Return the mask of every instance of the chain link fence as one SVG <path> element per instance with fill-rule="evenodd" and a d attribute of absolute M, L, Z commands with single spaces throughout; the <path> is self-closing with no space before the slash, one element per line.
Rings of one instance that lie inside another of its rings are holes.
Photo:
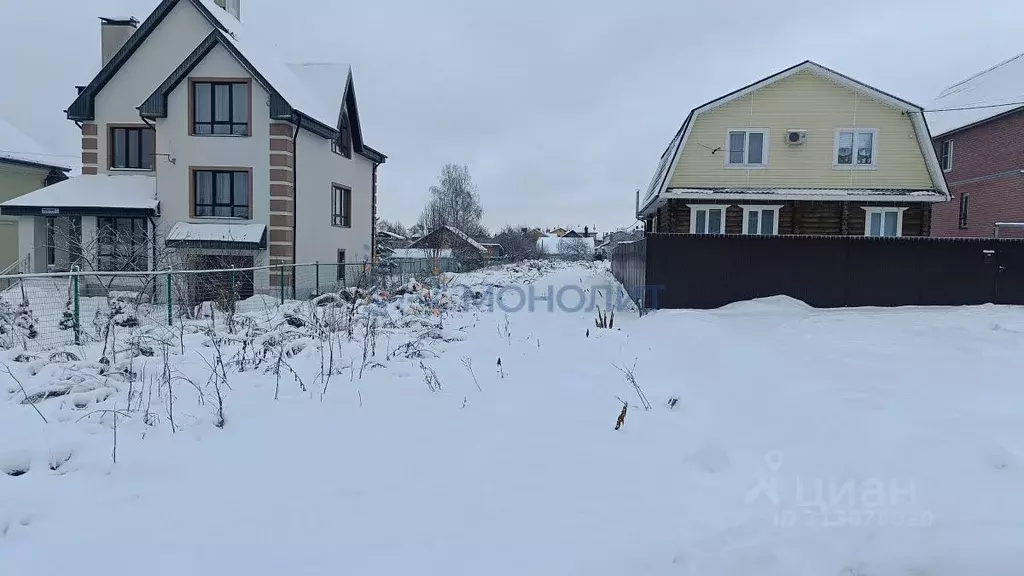
<path fill-rule="evenodd" d="M 420 282 L 447 272 L 459 272 L 502 263 L 500 259 L 460 262 L 449 258 L 351 264 L 309 264 L 201 270 L 171 270 L 148 272 L 75 272 L 0 276 L 0 349 L 20 347 L 29 350 L 44 350 L 104 341 L 110 330 L 143 330 L 206 318 L 215 313 L 253 312 L 273 309 L 287 302 L 314 298 L 322 294 L 342 292 L 348 289 L 392 291 L 414 279 Z"/>

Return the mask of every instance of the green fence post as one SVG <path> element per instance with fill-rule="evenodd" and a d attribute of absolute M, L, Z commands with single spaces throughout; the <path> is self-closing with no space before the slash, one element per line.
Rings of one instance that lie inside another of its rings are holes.
<path fill-rule="evenodd" d="M 172 273 L 168 269 L 166 282 L 167 320 L 168 326 L 173 326 L 172 299 Z"/>
<path fill-rule="evenodd" d="M 283 264 L 279 269 L 280 291 L 280 302 L 282 306 L 285 301 L 285 276 L 284 278 L 285 267 Z"/>
<path fill-rule="evenodd" d="M 77 274 L 73 276 L 73 292 L 74 336 L 75 345 L 80 345 L 80 312 L 79 289 L 79 277 Z M 73 271 L 77 271 L 77 267 L 73 267 Z"/>
<path fill-rule="evenodd" d="M 320 296 L 320 267 L 318 259 L 314 264 L 315 268 L 315 295 Z"/>

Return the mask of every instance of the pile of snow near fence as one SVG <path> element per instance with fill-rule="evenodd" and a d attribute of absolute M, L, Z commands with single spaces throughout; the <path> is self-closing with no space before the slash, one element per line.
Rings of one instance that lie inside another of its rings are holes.
<path fill-rule="evenodd" d="M 405 284 L 389 291 L 349 289 L 302 302 L 253 297 L 228 312 L 208 303 L 194 320 L 117 326 L 104 341 L 47 350 L 13 347 L 0 351 L 0 575 L 416 574 L 761 575 L 907 575 L 1018 574 L 1024 563 L 1024 459 L 1024 406 L 1019 375 L 1024 371 L 1024 309 L 1003 307 L 816 310 L 784 297 L 769 298 L 707 311 L 656 311 L 638 317 L 603 263 L 528 262 Z M 597 304 L 607 319 L 612 302 L 615 322 L 598 321 Z"/>

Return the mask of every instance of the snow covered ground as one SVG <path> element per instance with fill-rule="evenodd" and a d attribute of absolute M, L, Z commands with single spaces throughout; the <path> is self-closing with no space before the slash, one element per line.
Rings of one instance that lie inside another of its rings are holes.
<path fill-rule="evenodd" d="M 711 311 L 617 312 L 612 329 L 595 328 L 595 311 L 576 308 L 578 289 L 563 291 L 562 308 L 542 299 L 568 286 L 606 294 L 612 277 L 601 264 L 515 265 L 460 275 L 444 286 L 370 298 L 368 302 L 276 307 L 257 299 L 241 310 L 229 335 L 225 317 L 215 317 L 215 331 L 198 321 L 177 329 L 153 327 L 122 342 L 103 364 L 99 345 L 67 350 L 80 360 L 12 349 L 2 358 L 14 376 L 0 375 L 0 468 L 0 575 L 448 574 L 487 575 L 912 575 L 1019 574 L 1024 568 L 1024 398 L 1024 310 L 1004 307 L 814 310 L 782 297 L 743 303 Z M 535 304 L 513 312 L 480 305 L 494 284 L 522 287 L 504 295 L 507 310 L 531 293 Z M 624 371 L 631 371 L 652 407 L 647 411 Z M 622 398 L 629 404 L 623 427 L 614 429 Z M 47 392 L 61 394 L 26 405 L 25 392 L 38 399 Z"/>

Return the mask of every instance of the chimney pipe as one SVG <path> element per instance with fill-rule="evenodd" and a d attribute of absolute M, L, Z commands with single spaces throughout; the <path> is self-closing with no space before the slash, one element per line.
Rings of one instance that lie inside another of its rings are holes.
<path fill-rule="evenodd" d="M 240 8 L 241 0 L 213 0 L 216 4 L 230 14 L 237 20 L 241 21 L 240 14 Z"/>
<path fill-rule="evenodd" d="M 102 65 L 106 65 L 117 53 L 127 41 L 135 31 L 139 25 L 139 21 L 133 17 L 119 18 L 101 17 L 101 47 Z"/>

